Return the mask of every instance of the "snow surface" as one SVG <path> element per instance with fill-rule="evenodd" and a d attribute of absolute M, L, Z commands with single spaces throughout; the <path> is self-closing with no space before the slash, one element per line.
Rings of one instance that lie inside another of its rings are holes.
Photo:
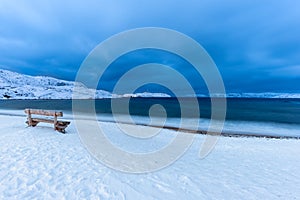
<path fill-rule="evenodd" d="M 234 134 L 241 135 L 262 136 L 285 137 L 289 137 L 300 138 L 300 124 L 277 123 L 271 122 L 246 121 L 236 120 L 225 120 L 223 128 L 223 132 L 229 134 L 236 135 Z M 210 124 L 211 120 L 202 118 L 200 119 L 188 118 L 190 119 L 185 119 L 186 124 L 185 128 L 192 130 L 194 130 L 194 124 L 199 120 L 199 129 L 197 130 L 207 131 Z M 165 125 L 167 127 L 180 128 L 180 118 L 167 118 Z M 144 116 L 131 116 L 133 120 L 136 124 L 141 124 L 146 125 L 150 123 L 149 118 Z M 101 121 L 113 121 L 109 115 L 105 116 L 101 115 L 98 115 L 98 119 Z M 157 120 L 157 124 L 152 122 L 153 125 L 159 126 L 160 122 L 165 120 L 163 119 Z M 125 116 L 121 122 L 126 123 L 130 123 L 130 120 L 123 120 L 127 118 Z"/>
<path fill-rule="evenodd" d="M 22 115 L 22 111 L 15 112 L 5 111 L 6 115 L 0 115 L 0 161 L 1 165 L 0 172 L 0 199 L 296 199 L 300 198 L 300 162 L 299 157 L 300 149 L 299 140 L 289 139 L 243 138 L 220 137 L 216 146 L 210 155 L 202 160 L 198 158 L 199 149 L 205 137 L 204 135 L 196 135 L 196 140 L 186 154 L 173 164 L 157 172 L 144 174 L 126 174 L 108 168 L 93 158 L 82 145 L 73 122 L 67 129 L 67 134 L 62 134 L 54 131 L 51 125 L 41 124 L 34 128 L 27 128 L 25 124 L 25 116 L 9 116 L 10 113 Z M 109 138 L 122 148 L 139 151 L 150 151 L 167 143 L 174 138 L 175 131 L 163 130 L 153 142 L 144 142 L 141 146 L 139 142 L 124 139 L 115 124 L 106 122 L 100 122 L 101 127 L 110 134 Z M 72 119 L 72 115 L 67 115 L 63 118 Z"/>

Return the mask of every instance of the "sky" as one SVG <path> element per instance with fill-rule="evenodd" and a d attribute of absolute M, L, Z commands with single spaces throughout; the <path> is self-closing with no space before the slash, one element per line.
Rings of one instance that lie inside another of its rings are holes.
<path fill-rule="evenodd" d="M 160 27 L 172 29 L 183 33 L 194 39 L 202 45 L 213 59 L 222 75 L 227 92 L 300 92 L 300 14 L 299 10 L 300 2 L 292 0 L 265 0 L 259 1 L 251 0 L 180 0 L 114 0 L 110 1 L 98 0 L 87 0 L 83 1 L 65 0 L 40 1 L 34 0 L 0 0 L 0 68 L 31 75 L 45 75 L 67 80 L 74 80 L 77 72 L 86 56 L 100 43 L 114 34 L 131 29 L 145 27 Z M 184 64 L 179 59 L 167 53 L 154 51 L 152 52 L 136 52 L 116 61 L 115 66 L 119 63 L 127 69 L 135 66 L 133 65 L 154 61 L 175 66 Z M 112 67 L 103 80 L 103 89 L 111 90 L 115 82 L 123 74 L 119 67 Z M 192 84 L 197 87 L 191 72 L 186 72 Z M 201 86 L 196 89 L 200 93 L 205 89 Z"/>

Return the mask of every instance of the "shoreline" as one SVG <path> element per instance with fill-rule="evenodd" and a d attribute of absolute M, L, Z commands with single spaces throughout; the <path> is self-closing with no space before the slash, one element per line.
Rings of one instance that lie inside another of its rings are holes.
<path fill-rule="evenodd" d="M 165 129 L 183 133 L 193 134 L 206 135 L 226 137 L 245 138 L 258 138 L 279 139 L 290 139 L 299 140 L 300 138 L 300 134 L 299 136 L 279 135 L 273 135 L 260 133 L 260 134 L 248 132 L 244 132 L 240 133 L 236 132 L 224 131 L 220 134 L 216 132 L 212 132 L 208 133 L 208 131 L 203 129 L 196 130 L 185 128 L 179 128 L 175 126 L 166 125 L 164 126 L 151 125 L 143 123 L 134 123 L 136 124 L 125 122 L 117 122 L 122 124 L 139 126 L 157 128 L 161 129 Z M 24 113 L 23 115 L 23 110 L 12 110 L 0 109 L 0 116 L 22 117 L 26 119 L 27 115 Z M 64 119 L 73 121 L 74 119 L 71 113 L 66 113 Z M 111 120 L 105 120 L 97 119 L 98 122 L 116 123 L 115 121 Z M 79 118 L 81 119 L 90 120 L 92 119 L 86 118 Z"/>

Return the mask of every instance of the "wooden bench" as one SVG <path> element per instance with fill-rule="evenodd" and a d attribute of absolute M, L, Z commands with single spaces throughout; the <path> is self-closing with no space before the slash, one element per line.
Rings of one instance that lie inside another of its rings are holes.
<path fill-rule="evenodd" d="M 63 112 L 59 112 L 47 110 L 26 109 L 25 109 L 25 113 L 27 114 L 27 119 L 26 123 L 30 126 L 34 127 L 40 122 L 49 123 L 54 124 L 54 130 L 56 130 L 62 133 L 65 133 L 65 129 L 70 123 L 69 121 L 65 121 L 57 120 L 57 117 L 61 117 L 63 116 Z M 39 118 L 34 118 L 33 119 L 32 114 L 37 115 L 49 116 L 53 116 L 53 119 Z"/>

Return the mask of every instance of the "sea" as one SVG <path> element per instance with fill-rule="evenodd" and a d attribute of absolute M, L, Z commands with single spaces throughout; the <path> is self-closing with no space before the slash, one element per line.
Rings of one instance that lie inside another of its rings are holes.
<path fill-rule="evenodd" d="M 224 135 L 232 135 L 255 136 L 281 138 L 300 138 L 300 99 L 290 98 L 227 98 L 226 113 L 225 123 L 223 129 Z M 120 109 L 116 108 L 112 113 L 112 99 L 82 100 L 73 100 L 85 105 L 86 102 L 95 104 L 95 111 L 100 121 L 108 121 L 113 122 L 116 120 L 112 115 L 129 115 L 124 111 L 123 106 L 126 105 L 130 116 L 134 119 L 133 121 L 138 124 L 145 125 L 149 124 L 149 110 L 154 105 L 161 105 L 165 110 L 167 117 L 167 127 L 171 127 L 178 128 L 182 117 L 181 114 L 182 109 L 191 114 L 188 120 L 199 120 L 198 130 L 207 130 L 211 120 L 216 120 L 211 118 L 211 98 L 202 97 L 197 99 L 200 112 L 198 116 L 192 115 L 195 111 L 195 107 L 190 104 L 191 98 L 188 97 L 179 99 L 175 98 L 165 98 L 152 97 L 142 98 L 137 97 L 135 98 L 121 98 L 113 99 L 115 105 L 121 105 Z M 55 110 L 60 110 L 72 115 L 72 100 L 0 100 L 0 109 L 11 110 L 21 110 L 27 108 Z M 85 106 L 77 108 L 81 112 L 85 113 Z M 217 98 L 215 100 L 220 101 L 225 99 Z"/>

